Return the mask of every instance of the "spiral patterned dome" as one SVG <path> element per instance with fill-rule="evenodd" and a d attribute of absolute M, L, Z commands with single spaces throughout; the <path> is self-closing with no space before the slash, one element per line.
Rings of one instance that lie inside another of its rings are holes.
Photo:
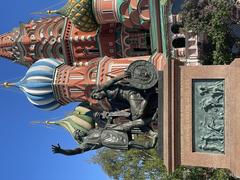
<path fill-rule="evenodd" d="M 65 6 L 58 10 L 56 10 L 50 11 L 52 10 L 47 11 L 47 13 L 52 14 L 58 14 L 68 18 L 69 19 L 70 19 L 73 24 L 79 29 L 84 32 L 91 32 L 97 30 L 98 26 L 98 25 L 95 19 L 92 8 L 92 0 L 68 0 L 68 1 L 65 5 Z"/>
<path fill-rule="evenodd" d="M 26 74 L 16 85 L 17 86 L 24 92 L 28 99 L 31 103 L 39 108 L 50 111 L 58 108 L 61 106 L 56 100 L 54 94 L 52 85 L 53 83 L 55 71 L 56 67 L 57 67 L 62 64 L 59 60 L 51 59 L 41 59 L 32 65 L 29 69 Z"/>

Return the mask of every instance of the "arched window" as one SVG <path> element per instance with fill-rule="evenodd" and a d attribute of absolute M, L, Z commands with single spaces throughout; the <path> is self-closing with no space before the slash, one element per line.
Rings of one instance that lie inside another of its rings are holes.
<path fill-rule="evenodd" d="M 180 29 L 184 27 L 183 26 L 182 24 L 173 24 L 171 27 L 171 29 L 172 33 L 177 34 L 181 33 L 180 32 Z"/>
<path fill-rule="evenodd" d="M 87 54 L 99 54 L 100 53 L 99 49 L 95 48 L 91 48 L 93 49 L 87 49 Z"/>
<path fill-rule="evenodd" d="M 185 38 L 183 37 L 179 38 L 177 38 L 172 41 L 172 46 L 175 48 L 181 48 L 185 47 Z"/>

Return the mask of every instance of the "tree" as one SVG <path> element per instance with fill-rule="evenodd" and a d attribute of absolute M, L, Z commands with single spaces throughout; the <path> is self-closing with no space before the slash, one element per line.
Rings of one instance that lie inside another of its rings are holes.
<path fill-rule="evenodd" d="M 137 150 L 121 151 L 104 148 L 97 151 L 96 155 L 93 157 L 92 162 L 100 165 L 103 169 L 107 175 L 114 179 L 135 180 L 147 180 L 145 179 L 157 180 L 161 179 L 166 180 L 211 180 L 228 180 L 235 179 L 230 175 L 229 171 L 221 169 L 198 168 L 184 167 L 180 167 L 173 173 L 168 175 L 168 174 L 162 160 L 159 157 L 155 149 L 147 150 Z"/>
<path fill-rule="evenodd" d="M 161 159 L 158 157 L 157 153 L 154 149 L 150 150 L 135 150 L 123 151 L 113 150 L 105 148 L 104 148 L 100 150 L 99 150 L 93 159 L 93 162 L 99 164 L 103 169 L 111 178 L 116 179 L 135 179 L 139 180 L 152 179 L 158 179 L 161 177 L 165 177 L 166 175 L 166 170 Z"/>
<path fill-rule="evenodd" d="M 182 16 L 185 30 L 191 30 L 195 33 L 205 33 L 207 36 L 212 47 L 212 51 L 205 52 L 208 56 L 204 58 L 206 64 L 229 64 L 233 59 L 232 48 L 234 44 L 238 39 L 233 36 L 231 32 L 231 26 L 233 22 L 231 17 L 232 15 L 232 10 L 234 6 L 234 1 L 218 0 L 185 0 L 182 10 Z"/>

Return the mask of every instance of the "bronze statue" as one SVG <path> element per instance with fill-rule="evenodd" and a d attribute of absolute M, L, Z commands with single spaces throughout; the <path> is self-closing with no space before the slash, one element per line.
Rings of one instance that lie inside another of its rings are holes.
<path fill-rule="evenodd" d="M 62 149 L 59 144 L 57 145 L 52 145 L 52 151 L 55 153 L 60 153 L 66 155 L 71 155 L 80 154 L 87 151 L 104 147 L 121 150 L 126 150 L 134 148 L 137 149 L 146 149 L 153 148 L 155 145 L 157 137 L 157 133 L 152 130 L 149 126 L 149 123 L 156 120 L 157 104 L 157 95 L 156 91 L 157 75 L 151 63 L 144 61 L 138 61 L 131 64 L 128 69 L 123 75 L 113 78 L 102 86 L 102 87 L 93 91 L 91 95 L 92 98 L 100 101 L 106 98 L 111 106 L 111 111 L 94 111 L 89 104 L 81 103 L 72 114 L 62 120 L 53 122 L 47 121 L 44 123 L 49 124 L 53 124 L 61 126 L 68 130 L 79 145 L 79 147 L 75 149 L 67 150 Z M 132 134 L 140 134 L 146 133 L 150 137 L 151 141 L 139 142 L 132 140 Z"/>
<path fill-rule="evenodd" d="M 131 77 L 130 73 L 128 71 L 123 74 L 123 75 L 113 78 L 106 83 L 99 89 L 94 90 L 91 95 L 92 98 L 100 101 L 106 98 L 109 102 L 111 106 L 113 111 L 123 110 L 129 108 L 131 113 L 131 119 L 134 120 L 141 118 L 148 115 L 151 109 L 151 114 L 153 110 L 157 108 L 157 103 L 156 99 L 157 95 L 156 91 L 154 87 L 147 90 L 138 89 L 132 86 L 128 83 L 127 78 Z M 148 109 L 148 114 L 143 114 L 146 112 L 146 108 L 150 99 L 152 100 L 151 102 L 150 109 Z"/>
<path fill-rule="evenodd" d="M 130 134 L 128 133 L 130 129 L 130 128 L 134 127 L 132 123 L 133 122 L 127 123 L 120 125 L 115 125 L 111 127 L 99 128 L 95 128 L 91 130 L 87 133 L 85 133 L 80 130 L 76 130 L 74 134 L 74 139 L 78 142 L 80 147 L 76 148 L 77 149 L 68 150 L 62 149 L 59 144 L 57 145 L 52 145 L 52 151 L 55 153 L 60 153 L 66 155 L 73 155 L 80 154 L 87 151 L 97 149 L 103 147 L 107 147 L 113 149 L 124 150 L 133 149 L 131 148 L 138 149 L 148 149 L 153 148 L 156 142 L 156 138 L 151 140 L 153 141 L 151 142 L 140 143 L 133 140 L 132 141 Z M 134 125 L 138 126 L 142 124 L 142 120 L 140 119 L 134 121 Z"/>
<path fill-rule="evenodd" d="M 73 137 L 79 145 L 79 147 L 75 149 L 69 150 L 65 150 L 61 148 L 59 144 L 57 145 L 52 145 L 52 151 L 55 153 L 60 153 L 66 155 L 73 155 L 83 153 L 83 152 L 104 147 L 108 147 L 113 149 L 126 150 L 133 148 L 138 149 L 146 149 L 153 148 L 156 142 L 156 138 L 157 134 L 153 134 L 155 135 L 151 142 L 146 142 L 142 143 L 136 142 L 132 139 L 131 134 L 131 128 L 142 126 L 146 123 L 141 119 L 130 121 L 120 125 L 112 124 L 106 124 L 105 128 L 99 127 L 94 126 L 92 117 L 86 114 L 89 112 L 86 107 L 79 106 L 75 110 L 73 114 L 60 121 L 51 122 L 47 121 L 46 124 L 53 124 L 62 126 L 70 132 Z"/>

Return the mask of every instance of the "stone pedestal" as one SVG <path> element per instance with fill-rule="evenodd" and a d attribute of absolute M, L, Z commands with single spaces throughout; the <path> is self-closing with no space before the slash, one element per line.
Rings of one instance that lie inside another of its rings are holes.
<path fill-rule="evenodd" d="M 238 157 L 240 152 L 240 81 L 240 59 L 236 59 L 231 65 L 211 66 L 183 66 L 175 60 L 169 63 L 164 72 L 163 121 L 163 158 L 166 166 L 169 171 L 174 171 L 177 166 L 181 165 L 203 167 L 223 168 L 230 169 L 235 176 L 240 176 L 240 162 Z"/>
<path fill-rule="evenodd" d="M 171 172 L 175 170 L 176 168 L 180 163 L 180 128 L 180 118 L 179 120 L 180 114 L 180 78 L 179 73 L 180 75 L 180 70 L 179 66 L 183 65 L 184 64 L 179 61 L 172 60 L 171 62 L 168 62 L 164 69 L 163 78 L 164 83 L 163 84 L 163 120 L 163 139 L 162 137 L 163 143 L 163 148 L 162 153 L 165 165 L 166 165 L 168 171 Z"/>

